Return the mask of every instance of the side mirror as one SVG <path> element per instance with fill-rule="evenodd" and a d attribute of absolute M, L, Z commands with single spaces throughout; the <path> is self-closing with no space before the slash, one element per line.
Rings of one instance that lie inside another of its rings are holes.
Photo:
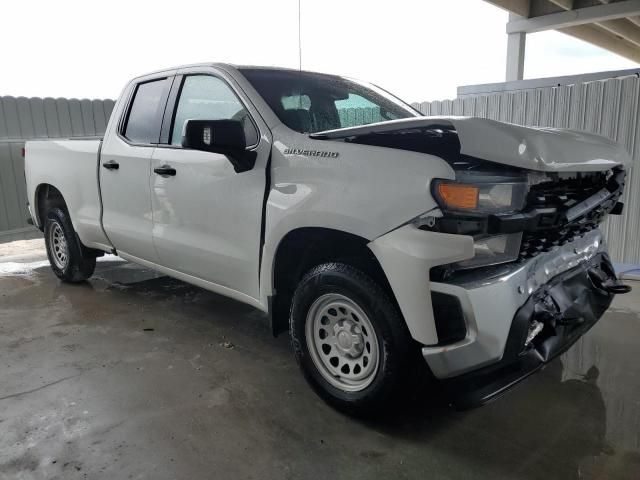
<path fill-rule="evenodd" d="M 237 173 L 250 170 L 255 166 L 256 155 L 255 151 L 247 151 L 244 126 L 241 121 L 235 120 L 186 120 L 182 141 L 182 147 L 198 150 L 223 154 L 229 159 Z"/>

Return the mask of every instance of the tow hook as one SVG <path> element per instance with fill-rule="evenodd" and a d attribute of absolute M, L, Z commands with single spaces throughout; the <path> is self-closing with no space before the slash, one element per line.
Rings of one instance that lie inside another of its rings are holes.
<path fill-rule="evenodd" d="M 632 290 L 631 286 L 624 284 L 619 280 L 617 278 L 614 272 L 605 272 L 600 266 L 594 266 L 588 270 L 588 276 L 594 286 L 599 289 L 611 294 L 624 294 L 629 292 Z"/>

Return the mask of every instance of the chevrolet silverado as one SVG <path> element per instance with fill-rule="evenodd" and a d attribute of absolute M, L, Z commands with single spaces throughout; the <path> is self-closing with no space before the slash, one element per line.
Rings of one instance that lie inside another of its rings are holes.
<path fill-rule="evenodd" d="M 415 387 L 419 362 L 460 408 L 481 404 L 498 396 L 566 350 L 600 318 L 616 294 L 629 290 L 616 277 L 599 226 L 607 214 L 619 214 L 629 156 L 621 146 L 602 137 L 568 130 L 524 127 L 480 118 L 427 117 L 379 87 L 338 76 L 294 70 L 221 64 L 203 64 L 164 70 L 131 80 L 118 99 L 103 138 L 81 138 L 27 142 L 25 170 L 30 211 L 34 224 L 43 231 L 51 267 L 60 280 L 79 283 L 92 276 L 97 258 L 106 252 L 248 304 L 267 313 L 274 334 L 289 330 L 295 356 L 307 381 L 328 403 L 352 413 L 375 412 Z"/>

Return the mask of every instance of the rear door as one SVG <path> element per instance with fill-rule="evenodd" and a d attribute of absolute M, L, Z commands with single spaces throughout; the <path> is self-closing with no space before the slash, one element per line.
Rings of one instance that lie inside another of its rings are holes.
<path fill-rule="evenodd" d="M 166 140 L 153 153 L 152 170 L 167 168 L 175 170 L 174 176 L 152 173 L 151 190 L 154 223 L 153 238 L 161 265 L 215 284 L 222 293 L 231 294 L 227 289 L 258 298 L 259 253 L 261 245 L 262 208 L 265 191 L 265 170 L 271 146 L 267 128 L 253 107 L 231 78 L 214 69 L 184 71 L 176 79 L 171 97 L 176 105 L 165 112 Z M 187 119 L 234 119 L 243 121 L 249 146 L 257 152 L 256 164 L 252 170 L 240 173 L 235 172 L 232 164 L 225 155 L 182 148 L 181 143 L 184 124 Z"/>
<path fill-rule="evenodd" d="M 111 129 L 103 144 L 99 171 L 103 208 L 103 227 L 112 244 L 119 253 L 156 263 L 158 258 L 152 242 L 152 232 L 153 224 L 151 208 L 150 183 L 150 173 L 151 157 L 158 143 L 164 110 L 174 76 L 162 76 L 157 78 L 145 79 L 130 86 L 124 95 L 129 99 L 119 109 L 120 118 L 116 129 Z"/>

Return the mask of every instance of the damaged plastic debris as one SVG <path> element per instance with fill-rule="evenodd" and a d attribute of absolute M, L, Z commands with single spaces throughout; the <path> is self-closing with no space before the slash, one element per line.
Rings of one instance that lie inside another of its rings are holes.
<path fill-rule="evenodd" d="M 536 320 L 533 320 L 529 327 L 529 329 L 527 337 L 525 342 L 525 346 L 529 346 L 535 337 L 542 331 L 544 327 L 544 323 L 540 322 Z"/>

